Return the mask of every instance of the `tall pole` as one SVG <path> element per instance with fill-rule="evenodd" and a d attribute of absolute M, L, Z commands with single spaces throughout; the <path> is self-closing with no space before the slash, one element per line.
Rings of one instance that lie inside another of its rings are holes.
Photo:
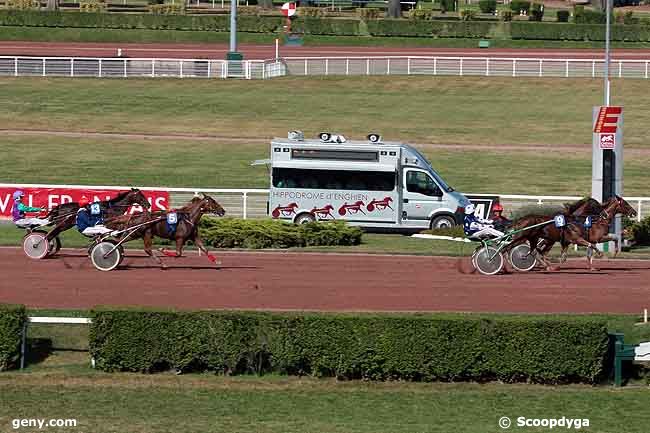
<path fill-rule="evenodd" d="M 606 21 L 605 52 L 605 67 L 604 74 L 605 78 L 604 89 L 604 105 L 609 107 L 610 103 L 610 82 L 609 77 L 610 55 L 610 21 L 612 0 L 606 0 Z"/>
<path fill-rule="evenodd" d="M 237 0 L 231 0 L 230 26 L 230 39 L 229 52 L 237 52 L 236 30 L 237 24 L 236 25 L 237 4 Z"/>

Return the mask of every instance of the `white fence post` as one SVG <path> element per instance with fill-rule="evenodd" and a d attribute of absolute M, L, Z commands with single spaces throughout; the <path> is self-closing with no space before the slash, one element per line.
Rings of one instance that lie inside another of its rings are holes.
<path fill-rule="evenodd" d="M 512 76 L 515 77 L 516 77 L 516 59 L 513 59 L 512 64 Z"/>
<path fill-rule="evenodd" d="M 595 60 L 592 60 L 592 78 L 595 78 Z"/>
<path fill-rule="evenodd" d="M 370 75 L 370 59 L 368 58 L 366 62 L 366 75 Z"/>
<path fill-rule="evenodd" d="M 180 78 L 183 78 L 183 60 L 178 61 L 180 62 L 180 69 L 179 67 L 180 71 L 179 71 L 180 73 Z"/>
<path fill-rule="evenodd" d="M 304 75 L 307 76 L 308 74 L 308 59 L 305 59 L 304 62 Z"/>
<path fill-rule="evenodd" d="M 152 59 L 151 62 L 151 77 L 154 78 L 155 78 L 155 59 Z"/>
<path fill-rule="evenodd" d="M 408 57 L 407 60 L 407 75 L 411 75 L 411 57 Z M 647 70 L 647 63 L 646 65 L 646 72 Z"/>
<path fill-rule="evenodd" d="M 463 58 L 460 58 L 459 67 L 459 75 L 462 76 L 463 76 Z"/>
<path fill-rule="evenodd" d="M 46 60 L 44 57 L 42 60 L 42 76 L 45 77 L 46 75 Z"/>
<path fill-rule="evenodd" d="M 565 62 L 565 77 L 568 78 L 569 76 L 569 62 L 567 59 Z"/>
<path fill-rule="evenodd" d="M 98 77 L 101 78 L 102 74 L 102 60 L 100 57 L 98 65 Z"/>
<path fill-rule="evenodd" d="M 325 74 L 326 76 L 329 75 L 329 59 L 325 59 Z"/>
<path fill-rule="evenodd" d="M 244 191 L 242 195 L 243 195 L 243 219 L 247 219 L 247 192 Z"/>
<path fill-rule="evenodd" d="M 349 59 L 346 59 L 346 75 L 349 75 Z"/>
<path fill-rule="evenodd" d="M 486 70 L 485 75 L 488 76 L 489 76 L 489 58 L 486 58 Z"/>
<path fill-rule="evenodd" d="M 618 77 L 621 78 L 622 76 L 622 63 L 623 62 L 619 61 L 619 72 Z"/>
<path fill-rule="evenodd" d="M 539 61 L 539 77 L 542 77 L 543 73 L 543 61 L 541 58 Z"/>
<path fill-rule="evenodd" d="M 207 69 L 207 77 L 210 78 L 211 78 L 211 67 L 212 61 L 210 60 L 208 60 Z"/>
<path fill-rule="evenodd" d="M 18 77 L 18 59 L 16 56 L 14 59 L 14 76 Z M 646 65 L 646 73 L 647 71 L 647 63 Z"/>
<path fill-rule="evenodd" d="M 125 58 L 123 61 L 123 74 L 124 78 L 127 78 L 127 61 Z"/>
<path fill-rule="evenodd" d="M 437 57 L 434 57 L 433 70 L 434 71 L 433 74 L 434 76 L 437 75 Z"/>
<path fill-rule="evenodd" d="M 74 77 L 74 58 L 71 58 L 71 77 Z"/>
<path fill-rule="evenodd" d="M 650 62 L 646 61 L 645 64 L 645 77 L 647 80 L 648 76 L 648 63 Z"/>
<path fill-rule="evenodd" d="M 389 75 L 390 75 L 390 58 L 388 58 L 387 61 L 387 70 L 386 74 Z"/>

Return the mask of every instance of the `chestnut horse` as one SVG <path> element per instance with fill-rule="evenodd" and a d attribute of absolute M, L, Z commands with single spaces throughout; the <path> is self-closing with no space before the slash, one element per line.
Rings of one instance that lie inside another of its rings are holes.
<path fill-rule="evenodd" d="M 200 218 L 207 213 L 213 213 L 219 216 L 225 215 L 225 211 L 221 205 L 208 195 L 201 197 L 195 197 L 186 206 L 174 211 L 162 211 L 151 213 L 143 213 L 117 217 L 106 221 L 104 226 L 116 230 L 124 230 L 139 224 L 147 223 L 130 235 L 128 240 L 142 238 L 144 242 L 144 252 L 164 269 L 166 267 L 160 258 L 154 254 L 152 247 L 154 236 L 165 239 L 176 240 L 176 251 L 172 252 L 164 250 L 160 250 L 166 257 L 181 257 L 183 249 L 187 241 L 191 240 L 203 252 L 212 263 L 216 263 L 216 259 L 205 247 L 198 231 Z M 174 231 L 168 222 L 170 214 L 176 214 L 176 222 Z"/>

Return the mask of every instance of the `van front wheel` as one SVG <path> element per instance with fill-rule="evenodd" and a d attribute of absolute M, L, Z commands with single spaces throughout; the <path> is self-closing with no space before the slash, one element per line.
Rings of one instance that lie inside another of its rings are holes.
<path fill-rule="evenodd" d="M 454 218 L 447 215 L 443 215 L 432 218 L 430 226 L 431 229 L 449 228 L 455 226 L 456 222 Z"/>

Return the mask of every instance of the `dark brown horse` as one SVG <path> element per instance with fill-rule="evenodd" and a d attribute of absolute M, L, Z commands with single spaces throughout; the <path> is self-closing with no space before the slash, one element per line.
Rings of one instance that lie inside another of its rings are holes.
<path fill-rule="evenodd" d="M 629 203 L 619 196 L 614 196 L 604 203 L 600 212 L 592 217 L 592 222 L 590 227 L 585 227 L 584 219 L 576 219 L 570 223 L 574 226 L 580 237 L 586 240 L 590 243 L 589 249 L 595 250 L 599 257 L 602 257 L 602 253 L 596 246 L 596 244 L 612 241 L 615 243 L 614 257 L 616 257 L 619 251 L 619 239 L 615 236 L 609 236 L 609 227 L 617 214 L 622 214 L 628 217 L 632 217 L 636 216 L 636 211 Z M 571 239 L 567 238 L 562 241 L 562 256 L 566 256 L 566 251 L 571 243 Z M 587 259 L 590 269 L 595 270 L 593 266 L 593 256 L 588 249 Z"/>
<path fill-rule="evenodd" d="M 102 214 L 106 218 L 111 218 L 125 213 L 131 206 L 135 204 L 139 205 L 145 209 L 149 209 L 151 205 L 139 189 L 133 188 L 128 191 L 121 192 L 111 199 L 99 202 Z M 55 224 L 54 228 L 48 233 L 47 237 L 48 241 L 53 239 L 61 233 L 75 226 L 76 222 L 76 216 L 79 206 L 77 202 L 72 202 L 59 205 L 52 208 L 47 214 L 47 218 Z"/>
<path fill-rule="evenodd" d="M 552 222 L 532 229 L 523 231 L 513 239 L 512 247 L 528 241 L 531 251 L 536 252 L 538 257 L 549 271 L 555 269 L 546 256 L 556 242 L 560 242 L 564 239 L 573 239 L 573 243 L 584 246 L 590 246 L 589 242 L 581 238 L 580 233 L 575 224 L 571 223 L 562 228 L 555 227 L 557 226 Z M 562 211 L 551 214 L 537 214 L 527 215 L 517 220 L 512 228 L 515 229 L 521 229 L 553 220 L 556 215 L 562 214 L 568 223 L 576 219 L 588 215 L 599 214 L 602 208 L 599 202 L 592 198 L 584 198 L 572 204 L 567 204 Z"/>
<path fill-rule="evenodd" d="M 198 231 L 200 219 L 205 213 L 213 213 L 219 216 L 225 215 L 225 211 L 221 205 L 208 195 L 201 197 L 195 197 L 184 207 L 174 211 L 164 212 L 144 213 L 118 217 L 105 221 L 106 227 L 116 230 L 123 230 L 141 224 L 148 223 L 129 236 L 129 240 L 133 239 L 142 238 L 144 242 L 144 251 L 158 264 L 164 268 L 165 266 L 159 257 L 155 255 L 152 248 L 154 236 L 165 239 L 176 240 L 176 252 L 161 250 L 164 255 L 170 257 L 181 257 L 184 246 L 190 239 L 204 253 L 211 262 L 215 263 L 216 259 L 205 247 Z M 176 215 L 176 223 L 174 228 L 169 224 L 168 216 L 173 213 Z"/>

